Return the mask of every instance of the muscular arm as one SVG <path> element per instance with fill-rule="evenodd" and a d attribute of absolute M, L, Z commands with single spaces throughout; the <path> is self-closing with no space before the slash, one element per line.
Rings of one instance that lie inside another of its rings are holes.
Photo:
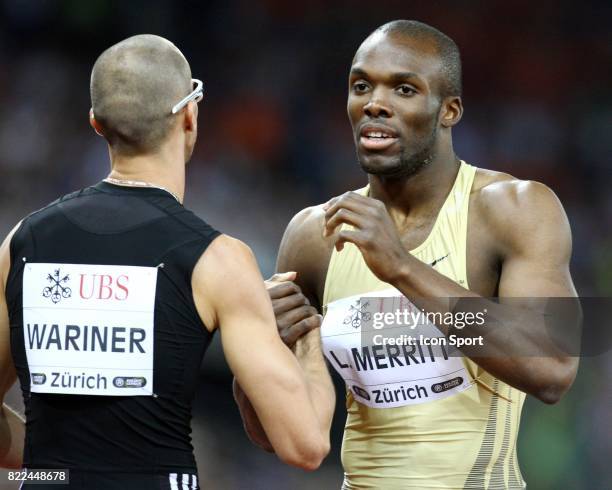
<path fill-rule="evenodd" d="M 10 241 L 14 232 L 17 228 L 16 226 L 5 240 L 0 249 L 0 355 L 0 466 L 11 468 L 21 468 L 25 434 L 24 420 L 12 409 L 3 403 L 4 397 L 16 380 L 16 374 L 10 350 L 10 333 L 8 312 L 5 295 L 6 282 L 10 265 Z"/>
<path fill-rule="evenodd" d="M 381 279 L 392 284 L 419 307 L 431 312 L 458 312 L 466 302 L 449 302 L 449 298 L 469 298 L 469 311 L 488 311 L 483 326 L 458 329 L 438 325 L 444 334 L 452 333 L 463 338 L 477 338 L 482 335 L 484 349 L 461 349 L 483 368 L 503 381 L 548 403 L 556 403 L 573 382 L 577 369 L 577 359 L 553 346 L 547 333 L 544 315 L 532 307 L 534 301 L 524 301 L 524 308 L 491 302 L 462 287 L 412 256 L 402 246 L 383 204 L 372 199 L 350 195 L 331 202 L 327 207 L 326 224 L 329 234 L 342 222 L 353 224 L 357 230 L 337 233 L 337 247 L 348 241 L 358 246 L 372 271 Z M 499 251 L 501 270 L 498 289 L 500 298 L 572 297 L 576 295 L 569 272 L 571 237 L 568 222 L 560 203 L 551 191 L 541 184 L 514 181 L 493 183 L 483 190 L 478 209 L 483 213 L 486 227 L 492 232 Z M 543 353 L 539 358 L 534 352 Z"/>
<path fill-rule="evenodd" d="M 326 269 L 333 242 L 324 243 L 321 232 L 324 214 L 320 208 L 308 208 L 299 213 L 289 224 L 282 240 L 278 256 L 277 271 L 290 271 L 276 273 L 270 280 L 266 281 L 266 286 L 271 297 L 279 333 L 285 344 L 293 348 L 296 357 L 310 382 L 314 400 L 320 400 L 316 405 L 317 413 L 327 433 L 331 426 L 335 401 L 335 392 L 325 364 L 308 362 L 308 358 L 313 350 L 320 352 L 320 332 L 321 316 L 317 314 L 317 307 L 320 311 L 321 297 L 319 283 L 325 276 L 322 267 Z M 234 396 L 240 410 L 247 433 L 253 442 L 268 451 L 272 449 L 255 411 L 238 384 L 234 381 Z"/>
<path fill-rule="evenodd" d="M 488 360 L 490 373 L 496 372 L 514 381 L 514 385 L 549 403 L 557 402 L 573 383 L 578 369 L 578 357 L 569 356 L 570 351 L 577 356 L 578 345 L 572 345 L 564 353 L 551 343 L 548 328 L 563 328 L 562 336 L 572 337 L 571 333 L 577 333 L 580 313 L 578 301 L 568 301 L 563 304 L 570 307 L 553 311 L 552 325 L 547 325 L 541 310 L 542 302 L 536 298 L 576 298 L 577 294 L 571 278 L 569 267 L 572 246 L 571 231 L 567 217 L 559 200 L 546 186 L 531 182 L 522 182 L 509 189 L 490 189 L 491 194 L 505 193 L 508 198 L 502 201 L 505 205 L 491 218 L 498 243 L 502 245 L 501 255 L 502 265 L 498 293 L 500 298 L 523 298 L 525 305 L 522 316 L 515 317 L 516 308 L 499 309 L 500 325 L 511 324 L 507 330 L 519 335 L 501 335 L 497 347 L 508 354 Z M 551 353 L 547 358 L 533 355 L 534 351 Z M 520 357 L 521 353 L 525 351 L 526 338 L 528 357 Z M 530 348 L 530 344 L 541 347 L 537 349 Z M 504 219 L 503 214 L 509 214 L 510 219 Z M 568 315 L 564 318 L 559 318 L 559 314 Z"/>
<path fill-rule="evenodd" d="M 319 344 L 306 339 L 299 362 L 278 336 L 270 300 L 251 250 L 240 242 L 223 235 L 215 240 L 203 255 L 194 270 L 192 281 L 195 302 L 205 324 L 210 328 L 219 327 L 225 356 L 237 381 L 243 389 L 263 429 L 271 447 L 284 462 L 307 469 L 316 469 L 329 450 L 329 424 L 321 416 L 321 407 L 330 411 L 334 401 L 321 397 L 318 385 L 312 381 L 312 372 L 325 367 Z"/>
<path fill-rule="evenodd" d="M 323 237 L 322 232 L 325 220 L 325 213 L 322 206 L 314 206 L 303 210 L 292 219 L 285 232 L 279 249 L 276 267 L 277 272 L 294 271 L 298 274 L 294 281 L 312 306 L 322 313 L 323 290 L 328 266 L 334 244 L 334 239 Z"/>

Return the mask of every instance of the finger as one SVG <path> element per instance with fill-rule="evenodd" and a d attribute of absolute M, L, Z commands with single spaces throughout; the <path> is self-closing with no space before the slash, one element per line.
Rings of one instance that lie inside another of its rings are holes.
<path fill-rule="evenodd" d="M 326 220 L 323 232 L 323 236 L 326 237 L 332 235 L 335 231 L 337 227 L 344 223 L 351 225 L 357 228 L 361 228 L 365 223 L 363 216 L 344 208 L 340 208 L 333 216 Z"/>
<path fill-rule="evenodd" d="M 331 208 L 335 204 L 339 201 L 346 199 L 356 198 L 357 199 L 363 199 L 367 200 L 372 198 L 366 197 L 368 196 L 363 196 L 357 192 L 353 191 L 349 191 L 339 196 L 334 197 L 327 201 L 322 207 L 325 211 Z"/>
<path fill-rule="evenodd" d="M 345 230 L 341 230 L 339 233 L 335 243 L 335 247 L 338 252 L 344 249 L 344 244 L 347 242 L 352 243 L 361 249 L 363 242 L 363 232 L 359 231 Z"/>
<path fill-rule="evenodd" d="M 381 201 L 360 195 L 354 192 L 348 192 L 339 197 L 333 199 L 328 202 L 329 205 L 325 212 L 325 219 L 328 219 L 336 213 L 339 208 L 344 208 L 359 214 L 370 214 L 374 215 L 377 211 L 377 208 L 381 205 Z"/>
<path fill-rule="evenodd" d="M 299 338 L 312 330 L 320 327 L 322 322 L 322 316 L 318 314 L 307 318 L 295 324 L 281 332 L 281 338 L 285 344 L 291 347 L 294 345 Z"/>
<path fill-rule="evenodd" d="M 297 276 L 297 272 L 293 271 L 289 271 L 285 272 L 282 272 L 273 274 L 270 278 L 265 281 L 267 282 L 280 282 L 293 281 L 295 280 Z"/>
<path fill-rule="evenodd" d="M 309 317 L 317 315 L 317 310 L 313 307 L 309 305 L 303 305 L 293 309 L 281 314 L 276 317 L 278 327 L 282 329 L 293 325 L 298 323 L 303 320 Z"/>
<path fill-rule="evenodd" d="M 330 207 L 334 205 L 335 203 L 340 197 L 339 196 L 337 197 L 332 198 L 322 205 L 322 209 L 325 211 L 327 211 Z"/>
<path fill-rule="evenodd" d="M 310 305 L 309 300 L 302 294 L 295 294 L 278 299 L 273 300 L 272 303 L 275 315 L 278 316 L 291 310 L 305 305 Z"/>
<path fill-rule="evenodd" d="M 271 299 L 273 300 L 288 296 L 295 294 L 300 294 L 301 290 L 298 285 L 293 282 L 284 282 L 282 283 L 267 283 L 266 286 Z"/>
<path fill-rule="evenodd" d="M 362 196 L 354 191 L 350 191 L 338 196 L 331 199 L 326 203 L 322 206 L 326 213 L 333 208 L 343 202 L 352 200 L 354 198 L 358 199 L 363 198 L 367 200 L 371 198 Z"/>

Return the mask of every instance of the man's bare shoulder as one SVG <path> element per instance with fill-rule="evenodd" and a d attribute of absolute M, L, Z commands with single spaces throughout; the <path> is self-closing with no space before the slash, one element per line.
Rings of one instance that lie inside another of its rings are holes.
<path fill-rule="evenodd" d="M 490 231 L 498 238 L 509 244 L 515 244 L 520 241 L 524 241 L 526 236 L 540 234 L 546 230 L 551 233 L 558 232 L 562 234 L 569 233 L 569 225 L 561 203 L 553 191 L 548 187 L 540 182 L 528 180 L 521 180 L 509 174 L 478 168 L 472 189 L 470 202 L 471 210 L 477 214 L 476 218 L 486 224 Z"/>
<path fill-rule="evenodd" d="M 302 238 L 312 238 L 328 247 L 333 245 L 333 240 L 324 237 L 323 233 L 325 222 L 325 211 L 324 207 L 325 203 L 312 206 L 303 209 L 294 216 L 287 227 L 286 233 L 298 235 Z M 349 194 L 357 191 L 348 191 L 344 194 Z M 336 196 L 330 199 L 334 199 L 340 196 Z"/>
<path fill-rule="evenodd" d="M 335 240 L 333 236 L 323 237 L 325 218 L 325 212 L 322 204 L 303 209 L 293 217 L 286 229 L 278 254 L 277 267 L 277 272 L 296 271 L 297 275 L 296 283 L 300 286 L 313 305 L 320 305 L 325 279 Z"/>
<path fill-rule="evenodd" d="M 303 209 L 294 216 L 288 225 L 281 246 L 281 253 L 292 257 L 293 261 L 301 262 L 305 260 L 309 261 L 314 260 L 325 260 L 325 256 L 331 254 L 331 250 L 333 246 L 333 241 L 323 236 L 323 232 L 325 220 L 325 212 L 323 208 L 323 203 Z"/>
<path fill-rule="evenodd" d="M 478 168 L 472 189 L 472 202 L 492 218 L 501 214 L 506 214 L 505 218 L 512 219 L 505 213 L 512 212 L 526 218 L 525 214 L 536 217 L 540 217 L 553 209 L 559 209 L 561 205 L 560 201 L 551 189 L 540 182 L 529 180 L 522 180 L 506 173 Z"/>
<path fill-rule="evenodd" d="M 318 231 L 320 231 L 321 238 L 323 238 L 322 232 L 324 223 L 325 213 L 323 209 L 323 203 L 305 208 L 300 211 L 293 217 L 288 225 L 287 230 L 297 234 L 309 235 Z"/>

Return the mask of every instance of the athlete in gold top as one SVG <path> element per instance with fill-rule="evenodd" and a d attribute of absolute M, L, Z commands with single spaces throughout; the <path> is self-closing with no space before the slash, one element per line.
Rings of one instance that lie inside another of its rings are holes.
<path fill-rule="evenodd" d="M 344 489 L 525 489 L 515 452 L 522 404 L 527 393 L 547 403 L 556 403 L 570 387 L 577 372 L 577 359 L 553 348 L 543 350 L 542 316 L 538 311 L 494 304 L 489 298 L 576 297 L 570 274 L 571 234 L 564 210 L 552 191 L 541 184 L 472 166 L 458 159 L 453 150 L 452 129 L 462 118 L 460 54 L 455 43 L 441 32 L 420 22 L 397 20 L 381 26 L 362 43 L 355 54 L 349 74 L 347 111 L 353 131 L 359 164 L 368 176 L 368 186 L 300 211 L 289 224 L 280 247 L 276 275 L 267 282 L 281 336 L 289 346 L 307 332 L 320 328 L 325 355 L 346 381 L 348 413 L 343 442 Z M 463 350 L 464 357 L 448 357 L 445 351 L 420 346 L 376 345 L 360 335 L 359 313 L 365 297 L 401 298 L 417 310 L 442 314 L 458 312 L 459 303 L 448 298 L 472 298 L 494 313 L 495 328 L 487 329 L 488 318 L 477 328 L 437 325 L 442 335 L 454 335 L 466 341 L 483 337 L 487 350 Z M 266 437 L 248 404 L 238 401 L 252 441 L 269 450 Z"/>

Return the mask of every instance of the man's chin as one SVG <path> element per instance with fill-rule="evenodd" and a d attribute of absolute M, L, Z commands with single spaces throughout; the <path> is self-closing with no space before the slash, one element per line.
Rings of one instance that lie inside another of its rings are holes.
<path fill-rule="evenodd" d="M 367 174 L 391 178 L 401 178 L 413 176 L 432 161 L 434 155 L 430 150 L 417 155 L 409 159 L 405 159 L 398 156 L 393 157 L 380 155 L 372 155 L 364 156 L 358 154 L 360 166 Z"/>
<path fill-rule="evenodd" d="M 359 164 L 363 171 L 371 175 L 392 177 L 393 176 L 400 176 L 406 173 L 406 170 L 398 158 L 388 158 L 380 156 L 374 156 L 376 157 L 359 158 Z"/>

